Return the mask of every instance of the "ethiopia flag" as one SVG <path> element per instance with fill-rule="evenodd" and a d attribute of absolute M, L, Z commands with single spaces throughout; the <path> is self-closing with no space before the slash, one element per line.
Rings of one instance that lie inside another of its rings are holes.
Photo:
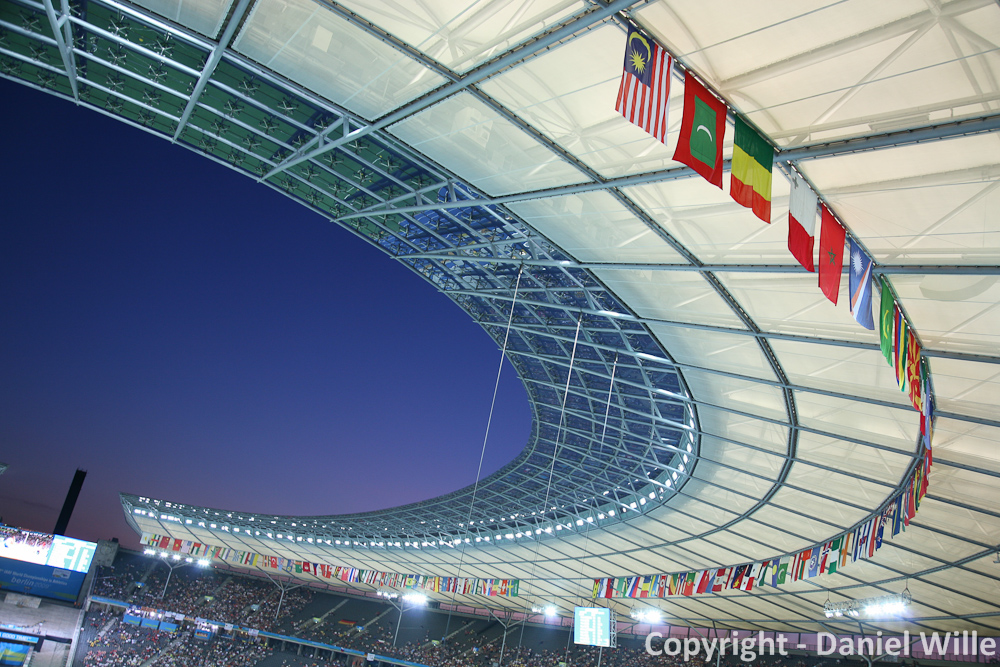
<path fill-rule="evenodd" d="M 770 223 L 772 171 L 774 156 L 774 149 L 762 136 L 737 116 L 735 120 L 735 136 L 731 172 L 731 195 L 735 201 L 745 207 L 752 209 L 755 215 L 766 223 Z"/>
<path fill-rule="evenodd" d="M 722 147 L 726 122 L 727 109 L 724 103 L 718 99 L 693 77 L 689 70 L 685 76 L 685 85 L 683 118 L 678 143 L 672 158 L 687 165 L 711 183 L 722 189 Z"/>

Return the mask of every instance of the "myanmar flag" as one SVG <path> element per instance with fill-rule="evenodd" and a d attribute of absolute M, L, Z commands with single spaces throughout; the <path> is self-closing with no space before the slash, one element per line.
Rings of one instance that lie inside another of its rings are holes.
<path fill-rule="evenodd" d="M 752 209 L 755 215 L 766 223 L 770 223 L 772 171 L 774 156 L 774 149 L 762 136 L 737 116 L 735 120 L 735 136 L 731 172 L 731 195 L 735 201 L 745 207 Z"/>
<path fill-rule="evenodd" d="M 819 287 L 831 302 L 836 305 L 838 300 L 843 262 L 843 258 L 846 233 L 844 228 L 834 217 L 824 205 L 822 211 L 821 243 L 819 255 Z"/>
<path fill-rule="evenodd" d="M 724 103 L 717 98 L 692 76 L 689 70 L 685 76 L 685 88 L 682 126 L 673 159 L 687 165 L 711 183 L 722 189 L 722 146 L 726 122 L 727 109 Z"/>
<path fill-rule="evenodd" d="M 880 316 L 880 340 L 881 352 L 889 364 L 893 366 L 893 343 L 894 321 L 894 300 L 887 280 L 883 279 L 881 293 Z"/>

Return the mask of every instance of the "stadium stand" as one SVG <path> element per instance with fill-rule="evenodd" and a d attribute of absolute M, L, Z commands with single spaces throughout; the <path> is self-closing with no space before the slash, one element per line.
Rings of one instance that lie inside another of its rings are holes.
<path fill-rule="evenodd" d="M 174 634 L 123 624 L 123 606 L 96 605 L 86 616 L 80 635 L 85 649 L 79 653 L 74 667 L 132 667 L 156 665 L 162 667 L 320 667 L 349 665 L 352 657 L 342 649 L 434 667 L 492 667 L 499 663 L 513 667 L 629 667 L 704 666 L 700 655 L 685 663 L 682 656 L 649 655 L 643 636 L 620 635 L 615 649 L 578 646 L 572 642 L 571 629 L 563 625 L 523 624 L 510 626 L 504 643 L 504 626 L 493 618 L 471 617 L 432 608 L 406 608 L 400 621 L 399 609 L 387 600 L 307 589 L 289 591 L 278 622 L 271 622 L 263 613 L 267 601 L 273 598 L 278 589 L 268 581 L 231 572 L 193 567 L 172 579 L 167 594 L 160 600 L 154 572 L 164 568 L 157 559 L 121 550 L 113 566 L 100 572 L 94 594 L 131 593 L 131 605 L 154 601 L 162 611 L 181 612 L 252 628 L 255 621 L 278 630 L 286 639 L 221 632 L 207 640 L 195 639 L 190 626 Z M 760 656 L 750 662 L 728 655 L 712 663 L 722 667 L 833 667 L 843 662 L 835 658 L 802 655 Z M 315 642 L 338 648 L 333 658 L 324 650 L 295 640 Z M 253 605 L 260 605 L 260 613 L 244 614 Z M 661 638 L 650 645 L 658 651 L 664 646 Z M 245 622 L 224 621 L 223 616 Z M 150 585 L 136 588 L 142 580 Z M 206 594 L 213 600 L 201 603 Z"/>

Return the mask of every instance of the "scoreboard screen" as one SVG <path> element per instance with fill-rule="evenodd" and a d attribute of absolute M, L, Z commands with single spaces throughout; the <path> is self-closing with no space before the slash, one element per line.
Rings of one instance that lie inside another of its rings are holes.
<path fill-rule="evenodd" d="M 36 532 L 0 525 L 0 591 L 10 591 L 69 601 L 76 600 L 96 550 L 96 544 L 62 536 Z"/>
<path fill-rule="evenodd" d="M 599 607 L 575 607 L 574 614 L 574 643 L 584 645 L 603 647 L 610 647 L 610 609 Z"/>

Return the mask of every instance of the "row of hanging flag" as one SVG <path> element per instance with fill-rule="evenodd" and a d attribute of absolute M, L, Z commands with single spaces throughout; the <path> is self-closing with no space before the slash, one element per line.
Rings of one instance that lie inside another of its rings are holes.
<path fill-rule="evenodd" d="M 815 192 L 797 172 L 791 169 L 788 242 L 789 251 L 807 271 L 818 273 L 819 287 L 831 302 L 838 303 L 845 247 L 849 245 L 849 311 L 860 325 L 870 330 L 875 328 L 872 305 L 873 277 L 873 260 L 826 206 L 820 203 Z M 623 70 L 616 106 L 626 119 L 666 143 L 669 96 L 673 58 L 660 45 L 631 26 L 627 37 Z M 722 150 L 728 107 L 686 70 L 682 126 L 673 159 L 686 165 L 721 189 L 723 167 Z M 895 370 L 898 385 L 921 415 L 920 428 L 929 453 L 934 409 L 930 388 L 928 367 L 912 329 L 895 300 L 887 280 L 883 278 L 881 284 L 880 334 L 882 352 Z M 730 191 L 733 198 L 769 224 L 771 219 L 771 189 L 774 149 L 769 142 L 736 114 Z M 821 219 L 819 261 L 814 263 L 817 209 Z"/>
<path fill-rule="evenodd" d="M 808 272 L 817 272 L 820 290 L 836 306 L 839 295 L 845 247 L 849 246 L 849 309 L 854 319 L 864 328 L 875 330 L 872 302 L 874 262 L 806 182 L 794 169 L 790 169 L 788 249 Z M 784 582 L 788 575 L 786 565 L 792 568 L 792 580 L 837 570 L 852 542 L 851 560 L 857 560 L 859 538 L 872 553 L 881 545 L 882 526 L 865 538 L 865 527 L 873 531 L 874 520 L 826 545 L 814 547 L 810 553 L 823 559 L 824 566 L 814 563 L 807 567 L 799 562 L 806 552 L 736 568 L 724 568 L 674 575 L 659 575 L 595 580 L 594 597 L 655 597 L 739 588 L 745 590 L 770 577 L 773 586 Z M 934 412 L 928 365 L 915 334 L 894 298 L 888 280 L 881 279 L 880 350 L 895 371 L 897 383 L 919 413 L 923 459 L 905 487 L 888 505 L 907 522 L 927 487 L 927 472 L 932 464 L 931 446 Z M 616 108 L 624 117 L 665 144 L 673 58 L 660 45 L 630 26 Z M 685 71 L 683 119 L 673 159 L 688 166 L 716 187 L 723 188 L 723 144 L 728 107 L 689 72 Z M 736 202 L 748 208 L 764 222 L 771 223 L 771 184 L 775 151 L 771 143 L 736 114 L 730 193 Z M 817 210 L 821 221 L 819 261 L 814 263 Z M 828 558 L 836 542 L 840 557 Z M 900 522 L 893 520 L 893 535 L 898 533 Z M 913 501 L 900 499 L 909 493 Z M 919 492 L 912 493 L 917 479 Z"/>
<path fill-rule="evenodd" d="M 310 574 L 322 579 L 334 579 L 349 583 L 360 583 L 380 587 L 423 590 L 427 592 L 490 596 L 518 597 L 520 580 L 512 579 L 448 577 L 392 573 L 290 559 L 240 550 L 144 532 L 141 537 L 141 543 L 146 546 L 193 557 L 218 560 L 239 566 L 255 567 L 293 574 Z"/>
<path fill-rule="evenodd" d="M 711 568 L 683 573 L 626 576 L 594 579 L 592 594 L 594 598 L 659 598 L 723 592 L 729 590 L 751 591 L 764 586 L 775 587 L 839 571 L 850 563 L 871 558 L 887 539 L 904 531 L 917 512 L 927 490 L 930 459 L 921 459 L 915 467 L 907 482 L 882 510 L 852 530 L 822 544 L 779 557 L 732 567 Z"/>
<path fill-rule="evenodd" d="M 819 204 L 817 195 L 799 175 L 792 170 L 789 212 L 788 249 L 807 271 L 818 272 L 819 289 L 836 305 L 838 301 L 847 231 L 826 206 Z M 631 26 L 627 37 L 623 71 L 615 108 L 626 118 L 665 144 L 673 57 L 654 41 Z M 686 165 L 718 188 L 723 188 L 723 145 L 728 107 L 694 77 L 690 71 L 685 71 L 683 119 L 673 159 Z M 764 222 L 771 223 L 772 172 L 775 152 L 772 144 L 736 114 L 730 193 L 736 202 L 750 209 Z M 854 239 L 850 237 L 850 310 L 855 319 L 868 329 L 874 329 L 871 306 L 872 260 Z M 821 214 L 819 261 L 814 263 L 817 209 Z"/>

